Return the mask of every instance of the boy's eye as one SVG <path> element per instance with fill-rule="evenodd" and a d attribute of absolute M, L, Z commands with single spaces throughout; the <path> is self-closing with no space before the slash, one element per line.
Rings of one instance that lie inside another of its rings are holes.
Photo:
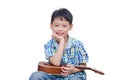
<path fill-rule="evenodd" d="M 65 24 L 63 27 L 67 27 Z"/>
<path fill-rule="evenodd" d="M 55 25 L 57 27 L 60 25 Z"/>

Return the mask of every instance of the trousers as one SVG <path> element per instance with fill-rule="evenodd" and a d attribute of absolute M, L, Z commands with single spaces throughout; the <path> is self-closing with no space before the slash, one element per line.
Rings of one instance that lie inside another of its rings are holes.
<path fill-rule="evenodd" d="M 30 75 L 29 80 L 86 80 L 86 78 L 84 78 L 84 79 L 77 76 L 73 76 L 70 78 L 64 77 L 59 75 L 55 75 L 49 74 L 41 71 L 38 71 L 34 72 Z"/>

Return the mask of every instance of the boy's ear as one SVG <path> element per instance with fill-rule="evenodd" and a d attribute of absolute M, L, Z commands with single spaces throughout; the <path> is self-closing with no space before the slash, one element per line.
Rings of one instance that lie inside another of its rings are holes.
<path fill-rule="evenodd" d="M 71 24 L 69 30 L 69 31 L 72 30 L 73 26 L 73 24 Z"/>
<path fill-rule="evenodd" d="M 52 29 L 52 24 L 50 22 L 50 29 Z"/>

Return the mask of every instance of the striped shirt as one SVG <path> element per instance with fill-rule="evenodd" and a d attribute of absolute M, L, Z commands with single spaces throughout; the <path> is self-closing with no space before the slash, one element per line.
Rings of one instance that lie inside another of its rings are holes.
<path fill-rule="evenodd" d="M 86 52 L 82 42 L 71 37 L 68 37 L 68 42 L 66 48 L 64 50 L 63 55 L 61 60 L 61 64 L 69 64 L 77 66 L 78 65 L 81 63 L 87 63 L 88 62 L 88 58 L 89 58 L 87 53 Z M 49 58 L 55 54 L 58 48 L 58 44 L 56 40 L 52 38 L 52 39 L 47 42 L 44 46 L 45 53 L 47 61 L 48 59 L 49 61 Z M 68 80 L 66 79 L 76 75 L 77 76 L 82 76 L 83 79 L 81 80 L 85 80 L 85 75 L 87 74 L 83 71 L 84 72 L 80 72 L 72 74 L 71 74 L 67 77 L 65 77 L 67 78 L 63 80 Z"/>

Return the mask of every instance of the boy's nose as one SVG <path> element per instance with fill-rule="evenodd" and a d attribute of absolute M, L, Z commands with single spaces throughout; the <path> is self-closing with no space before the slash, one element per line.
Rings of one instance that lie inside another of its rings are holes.
<path fill-rule="evenodd" d="M 59 26 L 58 30 L 62 30 L 64 28 L 60 27 Z"/>

